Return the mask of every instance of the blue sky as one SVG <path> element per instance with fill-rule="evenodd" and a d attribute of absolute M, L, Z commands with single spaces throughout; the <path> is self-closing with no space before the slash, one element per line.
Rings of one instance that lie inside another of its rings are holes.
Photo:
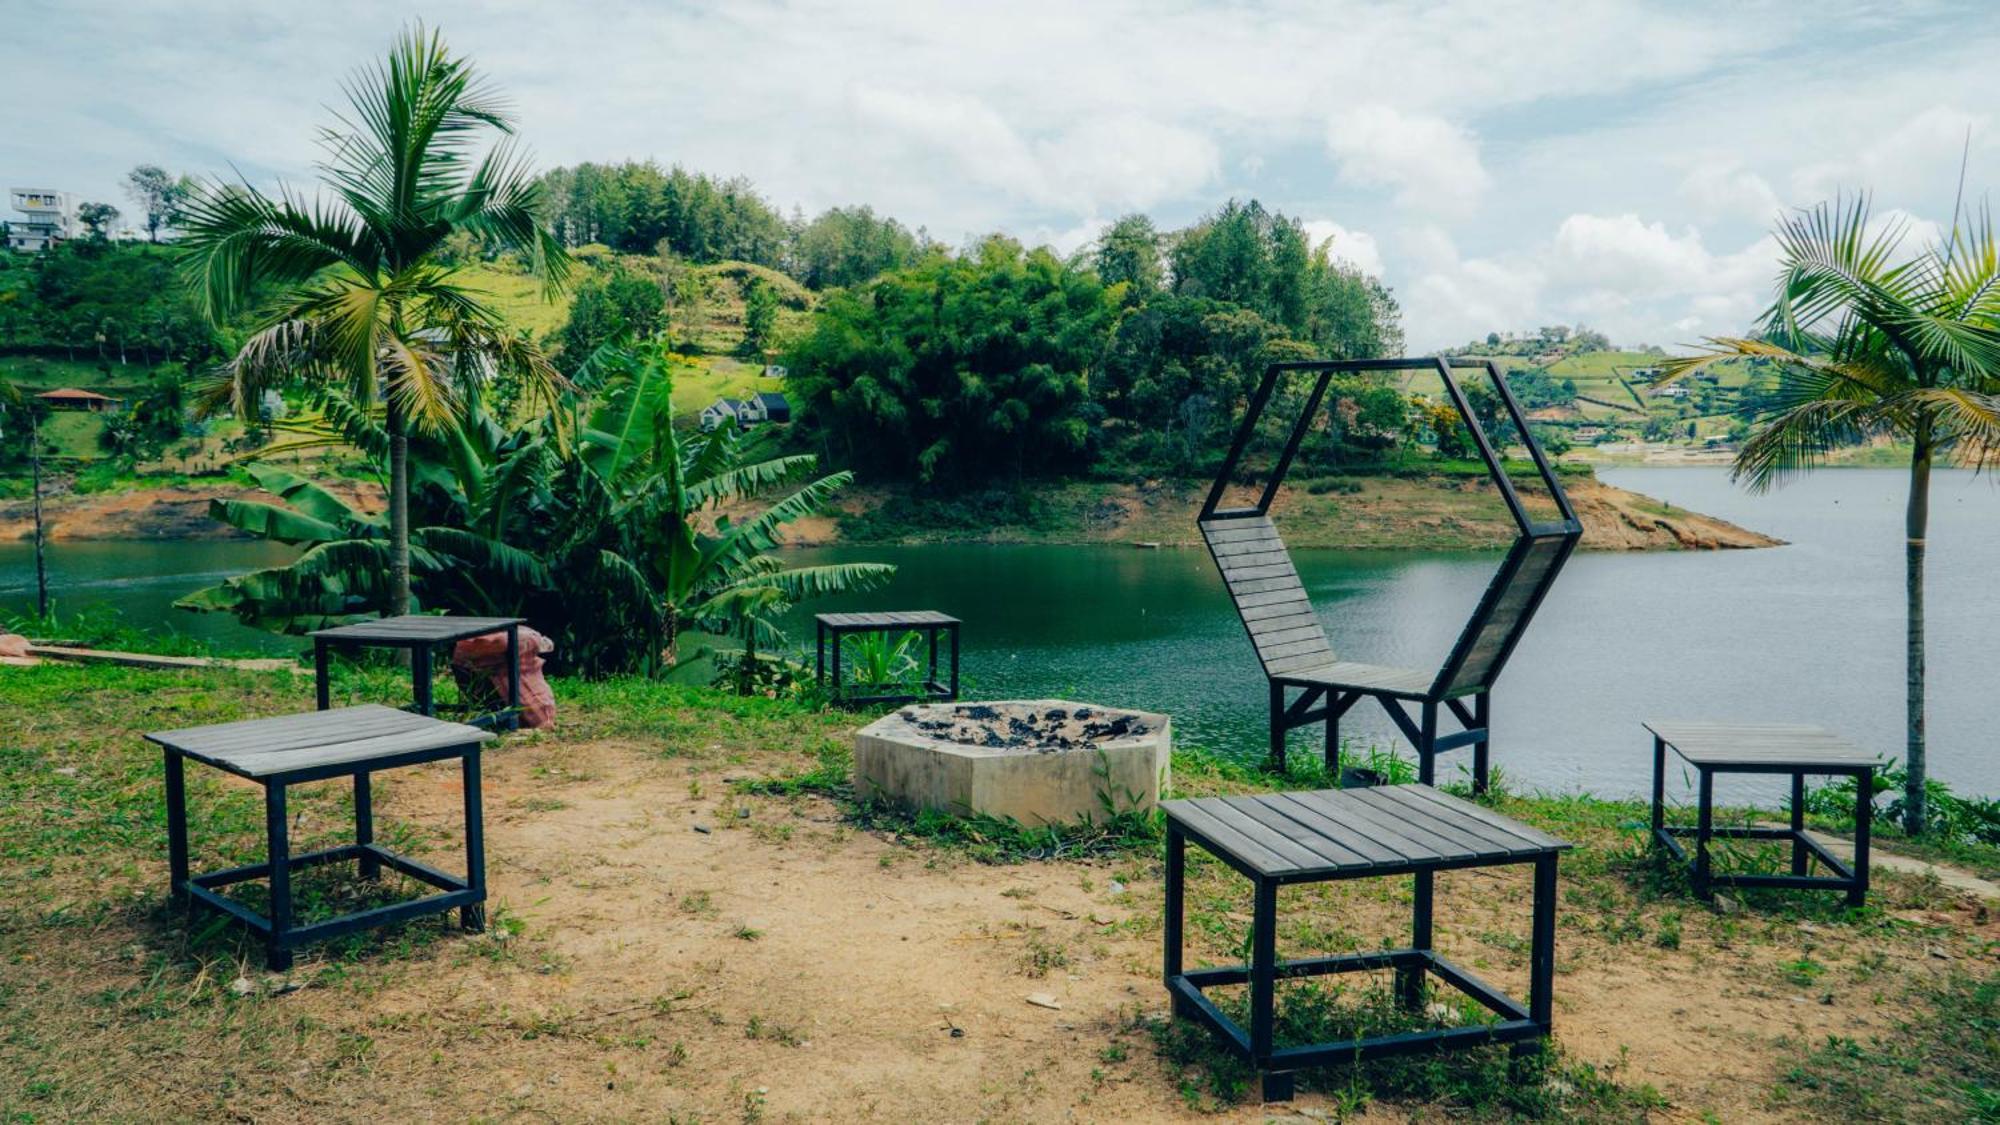
<path fill-rule="evenodd" d="M 11 186 L 60 187 L 127 207 L 119 177 L 141 161 L 208 175 L 238 170 L 259 183 L 309 180 L 313 134 L 352 68 L 380 53 L 399 24 L 418 17 L 439 26 L 515 99 L 523 135 L 543 164 L 647 157 L 752 180 L 783 209 L 866 202 L 953 243 L 994 229 L 1070 250 L 1115 216 L 1137 208 L 1178 226 L 1236 195 L 1302 218 L 1340 254 L 1382 275 L 1401 298 L 1411 348 L 1428 351 L 1497 329 L 1584 322 L 1624 342 L 1685 343 L 1741 328 L 1767 297 L 1772 270 L 1767 228 L 1780 209 L 1863 188 L 1922 239 L 1950 216 L 1961 148 L 1971 130 L 1970 195 L 1981 200 L 2000 169 L 2000 25 L 1986 5 L 1929 3 L 1309 3 L 832 3 L 755 0 L 716 5 L 629 2 L 277 5 L 199 0 L 171 4 L 10 2 L 10 27 L 37 29 L 0 70 L 0 176 Z"/>

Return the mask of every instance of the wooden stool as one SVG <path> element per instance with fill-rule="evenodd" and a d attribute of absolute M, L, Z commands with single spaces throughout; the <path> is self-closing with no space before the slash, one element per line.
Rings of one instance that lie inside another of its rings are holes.
<path fill-rule="evenodd" d="M 1881 759 L 1820 727 L 1801 724 L 1675 721 L 1652 721 L 1641 724 L 1655 736 L 1651 831 L 1655 842 L 1689 867 L 1694 893 L 1707 900 L 1718 886 L 1845 890 L 1849 905 L 1862 906 L 1867 892 L 1874 771 Z M 1791 777 L 1791 804 L 1789 828 L 1713 826 L 1714 776 L 1719 773 L 1782 775 Z M 1836 857 L 1804 828 L 1805 778 L 1807 774 L 1853 776 L 1857 782 L 1853 865 Z M 1789 875 L 1713 874 L 1710 843 L 1713 838 L 1777 839 L 1791 842 Z M 1692 828 L 1664 823 L 1666 749 L 1670 747 L 1698 772 L 1697 824 Z M 1808 876 L 1810 855 L 1834 872 L 1833 876 Z M 1691 835 L 1697 840 L 1692 861 L 1676 837 Z"/>
<path fill-rule="evenodd" d="M 1165 980 L 1178 1015 L 1205 1023 L 1260 1071 L 1266 1101 L 1291 1098 L 1294 1071 L 1311 1066 L 1510 1041 L 1533 1051 L 1552 1028 L 1557 859 L 1570 844 L 1477 805 L 1451 797 L 1423 784 L 1371 788 L 1176 800 L 1161 804 L 1168 821 L 1165 898 Z M 1280 1047 L 1273 1040 L 1277 979 L 1394 967 L 1400 999 L 1407 1008 L 1422 1009 L 1423 975 L 1431 972 L 1502 1018 L 1493 1024 L 1375 1036 L 1351 1041 Z M 1524 1006 L 1433 950 L 1433 878 L 1439 870 L 1530 863 L 1535 866 L 1529 1002 Z M 1275 959 L 1276 891 L 1282 885 L 1407 874 L 1414 877 L 1412 940 L 1409 948 L 1287 961 Z M 1255 889 L 1249 965 L 1183 970 L 1185 845 L 1190 839 L 1251 880 Z M 1247 1032 L 1202 993 L 1204 986 L 1249 984 L 1251 1025 Z"/>
<path fill-rule="evenodd" d="M 490 732 L 375 705 L 353 707 L 152 733 L 144 737 L 164 748 L 171 891 L 236 918 L 264 936 L 269 969 L 282 972 L 291 966 L 293 948 L 330 937 L 457 908 L 464 929 L 483 930 L 486 892 L 479 753 Z M 468 873 L 460 879 L 375 844 L 370 772 L 459 757 L 463 774 Z M 184 764 L 188 758 L 262 784 L 266 793 L 267 862 L 190 876 Z M 385 865 L 443 892 L 298 927 L 292 915 L 291 873 L 298 868 L 355 860 L 363 878 L 373 878 Z M 290 854 L 286 790 L 289 785 L 342 776 L 353 777 L 356 843 L 295 856 Z M 263 915 L 217 892 L 217 888 L 257 878 L 269 879 L 269 915 Z"/>

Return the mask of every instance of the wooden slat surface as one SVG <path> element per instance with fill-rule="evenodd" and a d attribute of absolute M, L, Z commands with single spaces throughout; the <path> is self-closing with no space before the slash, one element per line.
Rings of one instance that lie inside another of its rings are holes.
<path fill-rule="evenodd" d="M 422 751 L 480 743 L 496 737 L 487 731 L 373 704 L 152 733 L 144 737 L 198 760 L 251 778 L 265 777 L 328 765 L 358 763 Z"/>
<path fill-rule="evenodd" d="M 961 624 L 960 619 L 935 611 L 913 611 L 828 613 L 816 615 L 816 622 L 832 628 L 878 628 L 883 629 L 906 628 Z"/>
<path fill-rule="evenodd" d="M 525 621 L 520 617 L 473 617 L 426 615 L 404 615 L 355 623 L 312 632 L 309 636 L 346 641 L 393 641 L 398 642 L 428 640 L 440 643 L 488 634 Z"/>
<path fill-rule="evenodd" d="M 1332 687 L 1391 693 L 1420 699 L 1427 693 L 1434 677 L 1427 672 L 1343 661 L 1290 669 L 1280 678 Z"/>
<path fill-rule="evenodd" d="M 1815 766 L 1850 767 L 1881 764 L 1881 756 L 1858 746 L 1824 728 L 1808 724 L 1685 720 L 1649 720 L 1641 725 L 1671 745 L 1680 756 L 1696 765 L 1763 765 L 1808 768 Z"/>
<path fill-rule="evenodd" d="M 1290 877 L 1392 868 L 1424 867 L 1482 859 L 1513 860 L 1566 849 L 1572 845 L 1498 813 L 1420 785 L 1178 799 L 1161 805 L 1170 820 L 1199 835 L 1242 864 L 1268 877 Z"/>

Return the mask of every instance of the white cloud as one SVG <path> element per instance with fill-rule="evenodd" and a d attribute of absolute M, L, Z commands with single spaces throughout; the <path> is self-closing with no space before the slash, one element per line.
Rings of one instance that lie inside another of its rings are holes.
<path fill-rule="evenodd" d="M 1695 206 L 1699 218 L 1736 217 L 1767 224 L 1784 209 L 1775 190 L 1763 176 L 1736 165 L 1702 164 L 1689 173 L 1681 182 L 1681 195 Z"/>
<path fill-rule="evenodd" d="M 1422 112 L 1406 112 L 1385 104 L 1372 103 L 1336 112 L 1328 125 L 1327 142 L 1343 181 L 1358 185 L 1394 188 L 1398 204 L 1428 213 L 1456 215 L 1471 211 L 1491 182 L 1480 160 L 1477 141 L 1469 131 L 1440 117 Z"/>
<path fill-rule="evenodd" d="M 1332 220 L 1308 220 L 1301 224 L 1309 243 L 1316 248 L 1324 246 L 1333 260 L 1347 264 L 1366 274 L 1381 277 L 1385 271 L 1385 265 L 1378 242 L 1373 235 L 1364 231 L 1352 230 Z"/>

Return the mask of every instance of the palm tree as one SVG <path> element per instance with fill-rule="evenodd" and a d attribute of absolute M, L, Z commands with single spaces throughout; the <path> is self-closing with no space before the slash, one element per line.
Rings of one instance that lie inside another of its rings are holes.
<path fill-rule="evenodd" d="M 1954 222 L 1945 238 L 1907 258 L 1899 254 L 1908 226 L 1893 222 L 1872 233 L 1866 197 L 1807 209 L 1781 222 L 1775 234 L 1783 262 L 1777 295 L 1759 339 L 1711 338 L 1706 352 L 1663 363 L 1661 382 L 1682 378 L 1728 357 L 1760 357 L 1778 368 L 1778 404 L 1738 453 L 1732 475 L 1759 492 L 1822 463 L 1828 451 L 1886 436 L 1910 447 L 1909 488 L 1906 511 L 1907 709 L 1905 829 L 1916 836 L 1926 827 L 1924 571 L 1932 467 L 1939 462 L 1985 469 L 2000 463 L 2000 246 L 1986 214 L 1975 227 Z"/>
<path fill-rule="evenodd" d="M 452 235 L 465 231 L 492 247 L 519 252 L 552 297 L 568 274 L 569 259 L 535 215 L 539 189 L 512 141 L 507 107 L 467 60 L 449 55 L 442 38 L 418 25 L 400 34 L 384 62 L 357 72 L 346 88 L 351 110 L 321 135 L 324 157 L 317 168 L 329 196 L 312 200 L 285 192 L 274 200 L 245 185 L 216 185 L 197 192 L 183 209 L 184 269 L 210 317 L 220 323 L 262 292 L 276 292 L 265 326 L 244 344 L 198 404 L 206 411 L 254 412 L 264 388 L 299 380 L 337 386 L 359 403 L 383 402 L 389 441 L 389 613 L 407 613 L 410 601 L 409 438 L 413 425 L 434 433 L 454 419 L 466 386 L 503 369 L 517 373 L 530 394 L 552 402 L 560 377 L 537 347 L 507 331 L 501 318 L 437 256 Z M 490 130 L 503 136 L 481 155 L 476 151 Z"/>

